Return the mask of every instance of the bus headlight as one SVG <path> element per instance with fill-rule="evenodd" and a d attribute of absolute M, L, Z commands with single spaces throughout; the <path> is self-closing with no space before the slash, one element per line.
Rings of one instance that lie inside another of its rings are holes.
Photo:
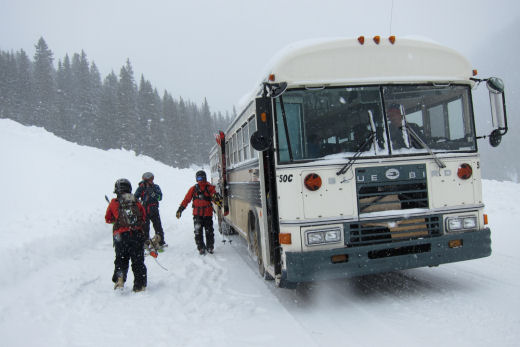
<path fill-rule="evenodd" d="M 448 231 L 462 230 L 462 219 L 458 218 L 448 218 L 447 221 L 447 227 Z"/>
<path fill-rule="evenodd" d="M 467 217 L 463 218 L 463 228 L 466 229 L 475 229 L 477 226 L 477 222 L 476 217 Z"/>
<path fill-rule="evenodd" d="M 477 226 L 477 217 L 475 216 L 465 216 L 461 217 L 452 217 L 448 218 L 446 223 L 447 229 L 448 232 L 462 230 L 471 229 L 475 229 Z"/>
<path fill-rule="evenodd" d="M 306 232 L 306 237 L 307 245 L 315 245 L 319 244 L 332 243 L 341 241 L 341 228 L 333 228 L 335 229 L 330 229 L 314 230 Z"/>
<path fill-rule="evenodd" d="M 323 243 L 324 237 L 323 237 L 324 235 L 320 232 L 310 232 L 308 233 L 307 234 L 307 242 L 309 245 L 314 244 L 318 244 Z"/>

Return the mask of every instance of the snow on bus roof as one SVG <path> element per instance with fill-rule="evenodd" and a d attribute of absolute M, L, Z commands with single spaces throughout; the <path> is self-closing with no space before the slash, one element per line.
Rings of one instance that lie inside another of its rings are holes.
<path fill-rule="evenodd" d="M 247 108 L 252 98 L 259 95 L 262 90 L 262 84 L 267 81 L 270 74 L 275 74 L 275 82 L 287 82 L 290 87 L 350 85 L 396 83 L 453 82 L 471 83 L 472 68 L 468 60 L 453 49 L 444 46 L 426 37 L 414 36 L 397 37 L 393 45 L 387 38 L 382 37 L 380 43 L 376 44 L 371 37 L 365 37 L 364 44 L 360 44 L 356 38 L 335 37 L 323 38 L 317 38 L 294 42 L 277 52 L 266 65 L 253 90 L 243 96 L 237 104 L 239 114 Z"/>
<path fill-rule="evenodd" d="M 408 38 L 397 38 L 393 45 L 388 39 L 382 39 L 378 45 L 373 40 L 366 38 L 364 44 L 360 44 L 357 39 L 337 38 L 326 40 L 312 40 L 291 45 L 276 55 L 265 78 L 270 74 L 275 74 L 275 81 L 285 81 L 291 86 L 315 84 L 320 85 L 347 83 L 349 84 L 376 81 L 387 83 L 406 81 L 413 82 L 436 81 L 468 81 L 472 74 L 472 68 L 467 59 L 452 49 L 424 39 Z"/>

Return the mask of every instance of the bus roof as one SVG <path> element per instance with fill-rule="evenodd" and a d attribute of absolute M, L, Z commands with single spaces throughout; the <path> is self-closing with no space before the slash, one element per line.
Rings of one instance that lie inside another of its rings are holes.
<path fill-rule="evenodd" d="M 376 44 L 372 38 L 365 37 L 362 45 L 357 38 L 340 38 L 314 39 L 294 43 L 281 50 L 271 59 L 263 73 L 262 78 L 253 90 L 243 96 L 238 103 L 238 114 L 227 127 L 226 132 L 233 128 L 237 121 L 251 104 L 252 99 L 262 93 L 262 82 L 268 82 L 270 74 L 274 75 L 274 82 L 287 82 L 289 88 L 334 86 L 400 83 L 464 83 L 475 84 L 470 79 L 473 75 L 473 70 L 468 60 L 458 52 L 425 38 L 396 38 L 393 44 L 386 38 L 381 37 L 380 43 Z"/>
<path fill-rule="evenodd" d="M 376 44 L 373 39 L 365 38 L 363 45 L 358 39 L 348 38 L 335 38 L 337 39 L 317 40 L 294 44 L 281 51 L 270 63 L 266 80 L 270 74 L 274 74 L 276 82 L 287 82 L 290 87 L 354 84 L 412 83 L 429 82 L 460 82 L 471 83 L 469 79 L 473 76 L 473 70 L 468 60 L 457 52 L 453 50 L 430 41 L 407 38 L 396 38 L 393 44 L 386 38 L 381 38 L 380 43 Z"/>

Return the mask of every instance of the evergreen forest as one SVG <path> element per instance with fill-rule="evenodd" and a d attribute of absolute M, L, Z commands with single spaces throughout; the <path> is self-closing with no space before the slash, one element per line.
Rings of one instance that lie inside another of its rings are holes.
<path fill-rule="evenodd" d="M 208 163 L 209 149 L 215 144 L 214 135 L 220 128 L 224 130 L 230 121 L 230 116 L 211 112 L 206 99 L 199 105 L 180 97 L 176 99 L 165 90 L 162 97 L 153 85 L 141 75 L 139 82 L 135 80 L 132 65 L 128 59 L 117 76 L 113 71 L 102 79 L 95 62 L 89 62 L 85 52 L 74 53 L 71 58 L 67 54 L 54 65 L 53 52 L 41 37 L 35 46 L 35 54 L 32 60 L 24 50 L 13 52 L 0 51 L 0 118 L 8 118 L 24 124 L 42 127 L 60 137 L 79 144 L 105 149 L 125 149 L 149 156 L 168 165 L 181 168 Z"/>

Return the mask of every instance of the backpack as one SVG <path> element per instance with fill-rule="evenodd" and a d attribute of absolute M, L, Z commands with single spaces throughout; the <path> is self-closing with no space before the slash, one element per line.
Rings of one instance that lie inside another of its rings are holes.
<path fill-rule="evenodd" d="M 203 191 L 200 188 L 198 184 L 197 184 L 193 187 L 195 187 L 193 194 L 193 198 L 192 196 L 193 201 L 198 199 L 199 200 L 211 201 L 211 198 L 209 194 L 208 185 L 206 185 Z"/>
<path fill-rule="evenodd" d="M 118 214 L 118 218 L 115 224 L 117 230 L 118 229 L 124 227 L 135 229 L 141 228 L 143 223 L 142 218 L 142 214 L 137 204 L 137 201 L 133 194 L 127 193 L 123 193 L 118 199 L 119 205 Z"/>

